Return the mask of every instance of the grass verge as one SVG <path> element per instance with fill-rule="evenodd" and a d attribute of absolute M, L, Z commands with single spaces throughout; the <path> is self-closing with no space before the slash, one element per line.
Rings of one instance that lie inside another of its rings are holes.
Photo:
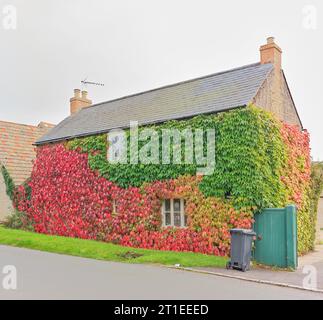
<path fill-rule="evenodd" d="M 159 264 L 166 265 L 172 265 L 179 264 L 184 267 L 225 267 L 228 258 L 205 255 L 197 253 L 181 252 L 150 250 L 125 247 L 109 243 L 87 240 L 45 235 L 17 230 L 10 229 L 0 226 L 0 244 L 49 252 L 54 253 L 108 261 L 135 263 Z"/>

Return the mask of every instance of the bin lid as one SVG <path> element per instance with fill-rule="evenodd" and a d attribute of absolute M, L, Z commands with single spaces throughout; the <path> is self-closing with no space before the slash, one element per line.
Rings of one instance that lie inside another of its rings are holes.
<path fill-rule="evenodd" d="M 242 229 L 234 228 L 236 229 L 231 229 L 230 231 L 231 235 L 233 233 L 245 234 L 246 235 L 254 236 L 257 234 L 251 229 Z"/>

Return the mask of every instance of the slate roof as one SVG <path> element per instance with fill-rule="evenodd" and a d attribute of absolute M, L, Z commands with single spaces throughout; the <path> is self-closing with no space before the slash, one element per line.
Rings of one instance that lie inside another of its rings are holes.
<path fill-rule="evenodd" d="M 29 179 L 32 169 L 32 163 L 36 156 L 34 144 L 36 140 L 46 133 L 50 129 L 54 127 L 54 125 L 42 122 L 37 126 L 26 125 L 2 121 L 0 121 L 0 164 L 5 166 L 16 185 L 21 185 L 28 177 Z"/>
<path fill-rule="evenodd" d="M 36 142 L 37 145 L 106 132 L 112 129 L 129 127 L 130 121 L 138 121 L 140 125 L 164 122 L 163 121 L 187 118 L 202 114 L 215 113 L 249 105 L 273 68 L 273 64 L 263 64 L 257 63 L 242 67 L 171 85 L 106 102 L 90 106 L 67 118 Z"/>

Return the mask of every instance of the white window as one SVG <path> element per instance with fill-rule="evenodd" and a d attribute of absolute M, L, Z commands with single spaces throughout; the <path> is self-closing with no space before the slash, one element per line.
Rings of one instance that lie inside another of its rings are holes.
<path fill-rule="evenodd" d="M 185 214 L 185 201 L 182 199 L 165 199 L 163 202 L 162 212 L 163 222 L 163 226 L 184 227 L 188 226 L 187 225 L 187 217 Z"/>

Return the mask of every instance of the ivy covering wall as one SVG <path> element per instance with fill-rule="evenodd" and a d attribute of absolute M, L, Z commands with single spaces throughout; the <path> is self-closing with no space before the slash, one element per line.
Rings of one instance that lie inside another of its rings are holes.
<path fill-rule="evenodd" d="M 200 188 L 204 195 L 222 198 L 229 195 L 239 207 L 248 206 L 266 207 L 281 206 L 285 203 L 286 193 L 280 179 L 287 155 L 286 148 L 280 134 L 281 124 L 269 114 L 255 107 L 209 116 L 199 116 L 186 121 L 171 121 L 161 125 L 150 127 L 158 132 L 160 137 L 163 129 L 177 129 L 181 131 L 187 128 L 197 129 L 215 129 L 216 141 L 216 167 L 213 175 L 205 177 L 201 183 Z M 139 163 L 138 165 L 122 164 L 112 164 L 107 161 L 107 134 L 103 135 L 74 140 L 66 144 L 68 148 L 89 154 L 89 164 L 92 170 L 96 170 L 110 181 L 114 182 L 119 186 L 125 188 L 130 186 L 139 187 L 144 183 L 159 180 L 164 180 L 177 178 L 183 175 L 196 175 L 197 165 L 157 165 L 151 164 L 147 165 Z M 162 151 L 160 146 L 160 155 L 158 159 L 162 159 Z"/>
<path fill-rule="evenodd" d="M 253 213 L 267 207 L 281 207 L 294 202 L 298 206 L 299 238 L 299 252 L 303 253 L 313 248 L 313 219 L 310 208 L 310 161 L 309 138 L 307 132 L 301 132 L 295 127 L 283 124 L 267 112 L 252 106 L 216 115 L 200 116 L 184 121 L 171 121 L 151 128 L 156 129 L 160 138 L 162 130 L 174 128 L 181 130 L 188 128 L 197 129 L 214 129 L 216 136 L 216 162 L 213 174 L 202 177 L 196 175 L 197 164 L 176 165 L 148 164 L 112 164 L 107 161 L 107 134 L 77 139 L 64 143 L 38 148 L 38 154 L 29 185 L 32 196 L 26 196 L 24 187 L 20 187 L 18 209 L 27 212 L 37 232 L 117 242 L 124 245 L 165 250 L 192 251 L 210 254 L 226 255 L 229 251 L 230 241 L 229 229 L 235 227 L 251 228 Z M 186 213 L 188 217 L 188 227 L 183 229 L 163 228 L 161 224 L 161 205 L 164 198 L 184 198 L 186 202 Z M 118 200 L 118 214 L 113 214 L 113 200 Z M 202 145 L 195 146 L 195 151 L 199 148 L 205 149 L 206 142 Z M 159 149 L 160 160 L 162 150 Z"/>
<path fill-rule="evenodd" d="M 1 168 L 1 173 L 3 176 L 6 188 L 6 192 L 9 198 L 12 200 L 14 199 L 15 186 L 14 182 L 5 166 L 2 165 Z"/>

